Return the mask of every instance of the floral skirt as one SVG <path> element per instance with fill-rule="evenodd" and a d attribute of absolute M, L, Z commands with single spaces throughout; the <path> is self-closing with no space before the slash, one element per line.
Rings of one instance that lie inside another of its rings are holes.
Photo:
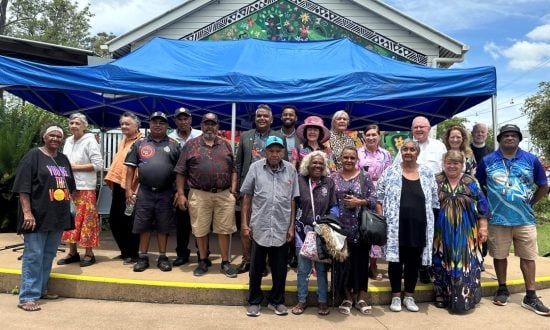
<path fill-rule="evenodd" d="M 96 206 L 96 190 L 78 190 L 75 195 L 76 196 L 74 200 L 76 208 L 75 229 L 63 232 L 62 240 L 67 243 L 78 243 L 82 247 L 99 247 L 99 236 L 101 228 L 100 227 L 98 214 Z"/>

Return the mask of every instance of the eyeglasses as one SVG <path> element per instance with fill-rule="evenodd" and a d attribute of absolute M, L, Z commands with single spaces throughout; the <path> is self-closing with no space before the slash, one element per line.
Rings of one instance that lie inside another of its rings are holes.
<path fill-rule="evenodd" d="M 429 126 L 414 126 L 413 129 L 416 130 L 421 130 L 425 128 L 429 128 Z"/>

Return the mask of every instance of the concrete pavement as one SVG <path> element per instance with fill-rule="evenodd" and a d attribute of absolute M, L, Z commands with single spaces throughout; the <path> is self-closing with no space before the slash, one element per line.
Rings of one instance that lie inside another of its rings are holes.
<path fill-rule="evenodd" d="M 388 306 L 374 306 L 371 315 L 363 315 L 354 309 L 351 316 L 345 316 L 332 309 L 330 315 L 322 317 L 316 314 L 316 308 L 311 307 L 302 315 L 277 316 L 265 308 L 261 310 L 262 314 L 256 318 L 247 317 L 243 306 L 190 305 L 184 304 L 160 304 L 83 299 L 63 298 L 53 301 L 40 301 L 43 310 L 36 312 L 25 312 L 17 308 L 17 295 L 0 294 L 0 328 L 5 329 L 173 329 L 294 329 L 457 329 L 496 329 L 500 330 L 513 329 L 550 329 L 550 317 L 542 317 L 519 306 L 524 294 L 513 294 L 507 306 L 501 307 L 493 305 L 490 298 L 484 298 L 475 310 L 463 315 L 453 315 L 428 303 L 419 304 L 420 310 L 417 314 L 406 311 L 398 313 L 390 312 Z M 550 304 L 550 288 L 538 291 L 545 301 Z"/>

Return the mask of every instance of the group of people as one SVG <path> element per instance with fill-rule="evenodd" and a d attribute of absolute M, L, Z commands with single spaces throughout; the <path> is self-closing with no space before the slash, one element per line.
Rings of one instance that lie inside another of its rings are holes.
<path fill-rule="evenodd" d="M 448 129 L 442 142 L 429 137 L 431 126 L 426 117 L 414 117 L 411 127 L 413 138 L 403 142 L 395 159 L 380 144 L 380 130 L 376 124 L 365 127 L 363 146 L 357 148 L 346 132 L 350 118 L 344 110 L 335 112 L 330 130 L 317 116 L 309 116 L 297 128 L 298 110 L 295 106 L 283 106 L 280 131 L 272 129 L 273 115 L 270 106 L 261 103 L 255 111 L 255 128 L 242 133 L 236 154 L 225 139 L 218 135 L 219 121 L 215 113 L 206 113 L 202 118 L 199 131 L 191 127 L 192 116 L 188 109 L 179 107 L 173 115 L 178 128 L 168 136 L 168 116 L 161 111 L 150 115 L 150 132 L 146 137 L 139 131 L 140 121 L 133 113 L 124 113 L 120 120 L 123 137 L 105 180 L 113 193 L 109 222 L 124 264 L 133 264 L 133 271 L 140 272 L 149 268 L 149 243 L 152 231 L 157 231 L 158 251 L 157 268 L 167 272 L 190 261 L 189 237 L 192 232 L 197 249 L 197 265 L 192 275 L 204 276 L 212 265 L 208 235 L 211 231 L 217 235 L 221 254 L 220 272 L 231 278 L 249 271 L 248 316 L 258 316 L 264 297 L 261 287 L 262 277 L 271 270 L 273 285 L 267 296 L 268 308 L 278 315 L 286 315 L 285 296 L 287 265 L 296 260 L 297 271 L 298 303 L 290 311 L 297 316 L 308 308 L 308 282 L 313 273 L 317 278 L 318 315 L 330 314 L 328 268 L 334 269 L 331 280 L 339 312 L 349 316 L 353 307 L 365 315 L 372 309 L 367 300 L 368 278 L 381 279 L 376 260 L 383 257 L 387 262 L 392 295 L 390 311 L 418 311 L 414 296 L 417 280 L 433 282 L 436 306 L 460 313 L 474 308 L 481 298 L 480 276 L 487 247 L 494 261 L 499 287 L 493 301 L 496 305 L 506 305 L 509 294 L 506 284 L 507 256 L 512 241 L 525 279 L 526 295 L 521 305 L 541 315 L 550 315 L 535 293 L 536 230 L 532 206 L 547 194 L 548 186 L 544 170 L 537 157 L 520 149 L 521 132 L 515 124 L 502 126 L 498 135 L 499 149 L 493 152 L 485 144 L 488 128 L 482 124 L 474 125 L 472 143 L 463 127 L 454 126 Z M 19 194 L 21 207 L 18 231 L 24 234 L 25 246 L 19 307 L 28 311 L 41 309 L 37 300 L 57 297 L 47 292 L 47 282 L 56 249 L 62 237 L 70 246 L 69 255 L 57 261 L 60 265 L 78 262 L 82 268 L 96 263 L 93 248 L 98 246 L 99 228 L 95 206 L 96 171 L 101 168 L 102 160 L 95 137 L 86 132 L 86 116 L 73 113 L 69 122 L 72 135 L 66 142 L 62 153 L 58 152 L 64 133 L 60 126 L 48 125 L 42 133 L 43 146 L 32 150 L 24 157 L 18 169 L 13 191 Z M 349 254 L 347 259 L 329 264 L 304 258 L 300 253 L 306 234 L 315 229 L 316 221 L 329 215 L 337 219 L 346 238 Z M 381 248 L 361 239 L 359 227 L 363 207 L 385 216 L 387 223 L 387 244 Z M 230 263 L 229 250 L 231 236 L 239 223 L 243 257 L 237 268 Z M 177 235 L 177 258 L 172 262 L 166 257 L 168 234 Z M 81 259 L 76 246 L 85 247 L 85 255 Z M 74 216 L 69 213 L 72 202 L 76 205 Z M 134 205 L 133 214 L 126 212 L 129 205 Z"/>

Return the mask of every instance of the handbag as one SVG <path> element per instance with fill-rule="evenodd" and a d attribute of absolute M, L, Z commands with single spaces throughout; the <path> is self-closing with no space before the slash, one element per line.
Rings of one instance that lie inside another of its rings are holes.
<path fill-rule="evenodd" d="M 359 218 L 360 222 L 359 226 L 359 230 L 360 240 L 364 241 L 371 245 L 375 245 L 382 246 L 386 244 L 387 240 L 387 225 L 385 217 L 376 213 L 368 208 L 367 206 L 362 206 L 360 211 Z M 361 186 L 362 194 L 365 190 L 364 183 L 364 175 L 362 170 L 360 173 Z"/>
<path fill-rule="evenodd" d="M 372 245 L 376 245 L 381 246 L 385 245 L 387 241 L 387 225 L 385 217 L 374 212 L 363 206 L 360 213 L 360 220 L 361 220 L 359 229 L 360 235 L 360 239 Z"/>
<path fill-rule="evenodd" d="M 347 237 L 342 230 L 337 217 L 331 214 L 320 217 L 316 230 L 324 243 L 328 254 L 335 260 L 341 262 L 345 261 L 349 255 L 347 243 Z"/>
<path fill-rule="evenodd" d="M 307 232 L 302 246 L 300 250 L 300 254 L 301 256 L 316 262 L 330 263 L 331 261 L 330 259 L 326 259 L 326 255 L 323 255 L 322 246 L 319 246 L 320 238 L 314 230 Z M 320 250 L 322 257 L 320 257 L 319 252 Z"/>
<path fill-rule="evenodd" d="M 312 208 L 313 218 L 314 216 L 313 224 L 314 230 L 307 232 L 302 246 L 300 250 L 300 255 L 306 258 L 316 262 L 331 263 L 330 257 L 327 253 L 326 247 L 324 246 L 324 242 L 318 234 L 318 226 L 315 220 L 315 208 L 314 203 L 311 183 L 311 179 L 309 179 L 310 199 L 311 197 Z"/>

